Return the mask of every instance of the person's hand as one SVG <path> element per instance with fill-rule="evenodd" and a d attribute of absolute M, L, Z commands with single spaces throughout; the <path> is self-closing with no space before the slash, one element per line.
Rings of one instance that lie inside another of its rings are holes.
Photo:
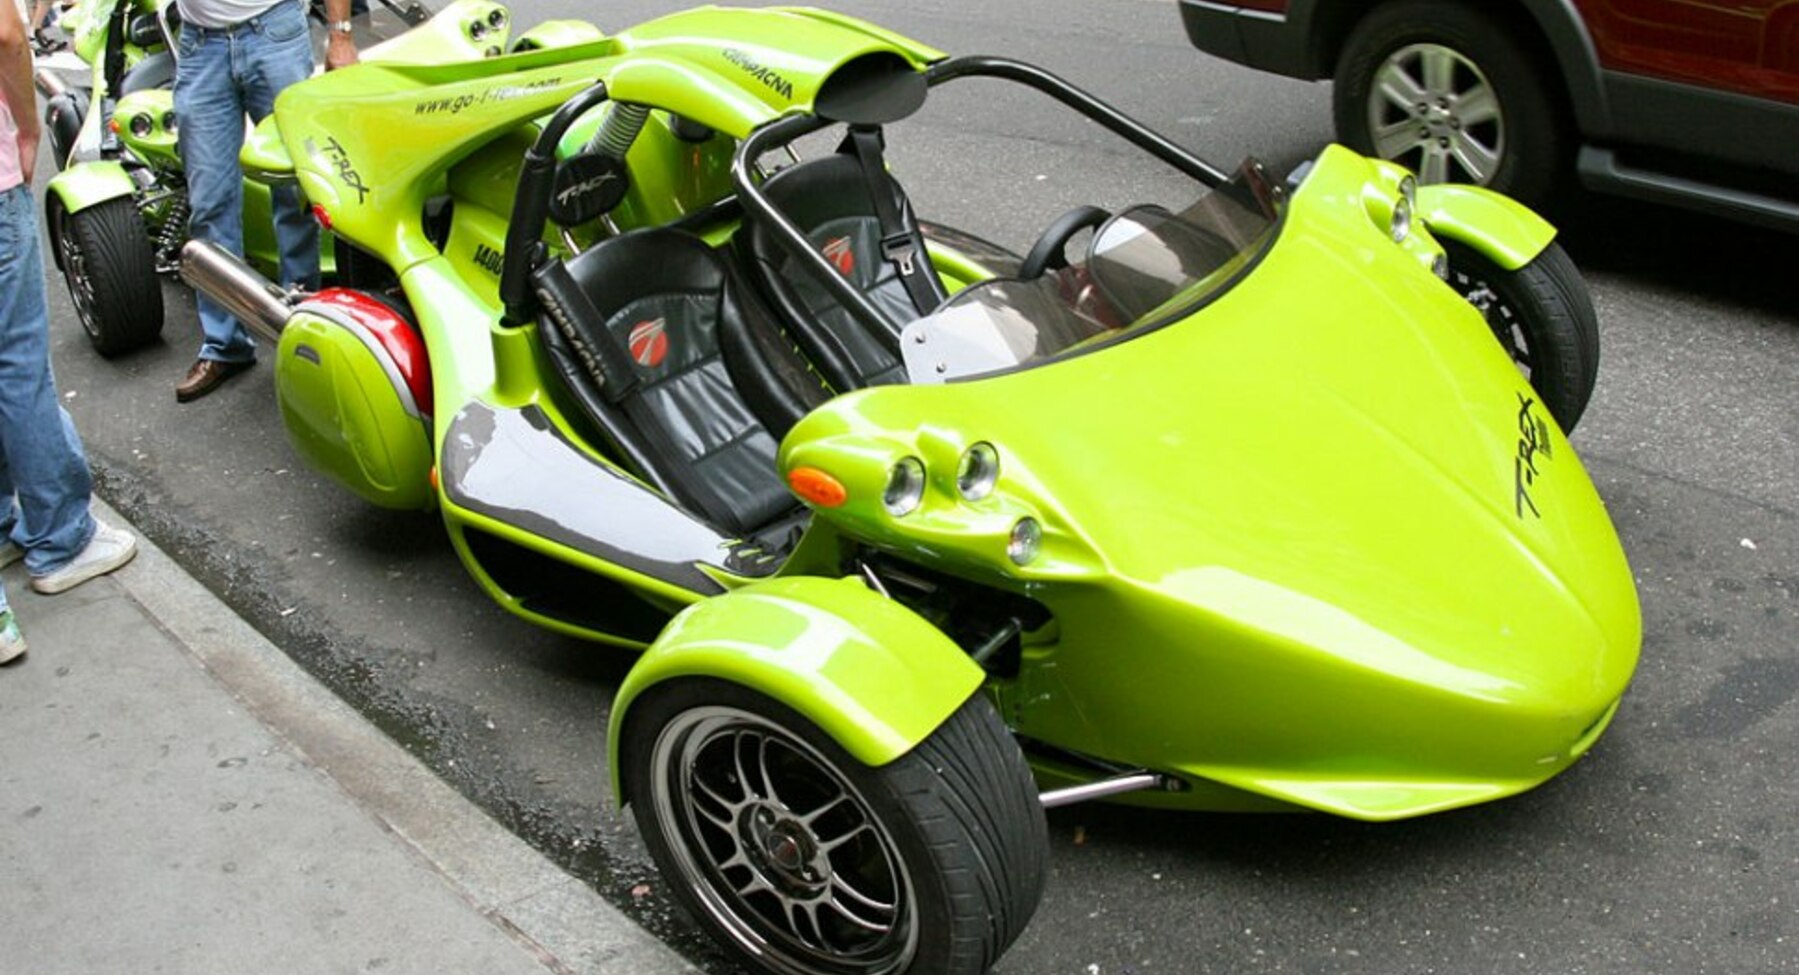
<path fill-rule="evenodd" d="M 352 34 L 335 31 L 330 31 L 325 58 L 326 71 L 334 70 L 357 63 L 359 59 Z"/>
<path fill-rule="evenodd" d="M 16 138 L 22 178 L 27 187 L 32 182 L 36 166 L 41 135 L 41 129 L 37 126 L 31 126 L 28 133 L 22 125 Z"/>

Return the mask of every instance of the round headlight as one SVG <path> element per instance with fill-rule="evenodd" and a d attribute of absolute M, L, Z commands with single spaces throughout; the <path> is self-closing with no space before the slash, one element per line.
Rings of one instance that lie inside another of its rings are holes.
<path fill-rule="evenodd" d="M 477 41 L 483 38 L 489 29 L 487 25 L 484 21 L 476 20 L 470 23 L 468 29 L 470 37 Z"/>
<path fill-rule="evenodd" d="M 507 20 L 507 15 L 505 10 L 496 8 L 489 13 L 487 20 L 490 27 L 497 29 L 503 26 Z"/>
<path fill-rule="evenodd" d="M 959 464 L 956 481 L 958 491 L 965 500 L 977 501 L 990 495 L 994 489 L 999 473 L 999 459 L 997 451 L 991 444 L 983 442 L 972 446 L 963 454 Z"/>
<path fill-rule="evenodd" d="M 1416 206 L 1416 180 L 1408 174 L 1400 180 L 1398 197 L 1395 202 L 1390 223 L 1390 233 L 1395 242 L 1403 242 L 1410 233 Z"/>
<path fill-rule="evenodd" d="M 1042 531 L 1040 524 L 1032 517 L 1023 517 L 1015 524 L 1008 539 L 1007 556 L 1016 564 L 1022 566 L 1034 561 L 1041 551 Z"/>
<path fill-rule="evenodd" d="M 148 136 L 154 129 L 155 122 L 149 115 L 140 113 L 132 116 L 129 122 L 130 132 L 135 136 L 140 138 Z"/>
<path fill-rule="evenodd" d="M 889 480 L 883 494 L 883 504 L 887 511 L 894 516 L 904 516 L 917 509 L 923 500 L 926 478 L 923 463 L 915 457 L 906 457 L 895 464 L 891 470 Z"/>
<path fill-rule="evenodd" d="M 177 115 L 172 111 L 163 113 L 162 122 L 162 128 L 167 132 L 175 134 L 178 130 Z"/>

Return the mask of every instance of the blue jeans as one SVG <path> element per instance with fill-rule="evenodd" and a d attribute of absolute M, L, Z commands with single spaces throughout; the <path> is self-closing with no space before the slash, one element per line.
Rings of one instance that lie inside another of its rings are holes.
<path fill-rule="evenodd" d="M 211 242 L 240 257 L 243 253 L 243 176 L 238 157 L 245 137 L 245 115 L 260 123 L 272 110 L 276 96 L 287 86 L 311 76 L 313 65 L 308 25 L 297 0 L 281 0 L 272 7 L 234 28 L 214 29 L 183 25 L 179 40 L 173 105 L 179 122 L 179 147 L 188 183 L 191 238 Z M 273 200 L 282 284 L 316 288 L 320 279 L 318 229 L 291 186 L 275 190 Z M 254 359 L 254 345 L 246 329 L 208 297 L 196 295 L 203 336 L 199 358 L 230 362 L 246 362 Z"/>
<path fill-rule="evenodd" d="M 83 447 L 70 418 L 60 405 L 50 362 L 46 295 L 36 207 L 28 185 L 0 192 L 0 499 L 0 541 L 8 537 L 24 551 L 27 570 L 37 576 L 62 568 L 86 547 L 96 528 L 89 512 L 92 481 Z M 0 587 L 0 612 L 7 608 L 4 589 Z"/>

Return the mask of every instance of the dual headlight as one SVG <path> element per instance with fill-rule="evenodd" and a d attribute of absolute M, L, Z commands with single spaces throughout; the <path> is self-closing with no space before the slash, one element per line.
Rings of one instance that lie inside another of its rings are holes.
<path fill-rule="evenodd" d="M 960 458 L 955 480 L 957 493 L 964 501 L 975 502 L 989 497 L 996 488 L 1000 472 L 1000 462 L 997 449 L 989 443 L 979 442 L 967 449 Z M 901 459 L 892 466 L 883 495 L 883 507 L 893 517 L 903 517 L 917 510 L 923 502 L 927 484 L 927 475 L 923 461 L 913 455 Z M 1040 524 L 1028 515 L 1015 523 L 1008 540 L 1007 555 L 1015 564 L 1024 565 L 1034 560 L 1041 550 L 1042 532 Z"/>
<path fill-rule="evenodd" d="M 1409 174 L 1401 179 L 1398 189 L 1398 197 L 1394 203 L 1390 219 L 1389 230 L 1392 240 L 1397 243 L 1404 242 L 1411 233 L 1417 205 L 1416 193 L 1417 187 L 1415 178 Z"/>

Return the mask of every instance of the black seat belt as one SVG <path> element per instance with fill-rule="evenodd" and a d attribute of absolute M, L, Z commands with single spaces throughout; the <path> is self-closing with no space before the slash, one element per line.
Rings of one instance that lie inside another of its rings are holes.
<path fill-rule="evenodd" d="M 897 269 L 898 274 L 919 314 L 930 314 L 942 300 L 925 276 L 934 273 L 927 255 L 920 252 L 910 222 L 900 207 L 910 208 L 888 174 L 884 162 L 881 131 L 877 128 L 850 127 L 848 140 L 859 162 L 874 206 L 881 235 L 882 256 Z M 894 203 L 897 197 L 901 200 L 898 208 Z"/>

